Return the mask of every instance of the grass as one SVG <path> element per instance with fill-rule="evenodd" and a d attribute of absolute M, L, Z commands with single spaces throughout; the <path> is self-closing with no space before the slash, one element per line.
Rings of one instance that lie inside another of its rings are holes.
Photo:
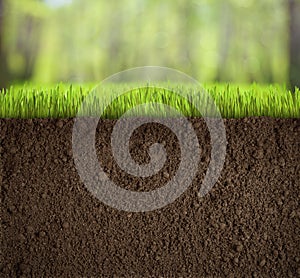
<path fill-rule="evenodd" d="M 238 118 L 254 116 L 265 116 L 283 118 L 300 118 L 300 90 L 296 89 L 295 93 L 291 93 L 282 86 L 278 85 L 260 85 L 256 84 L 248 85 L 218 84 L 212 84 L 204 86 L 206 90 L 214 100 L 223 118 Z M 207 100 L 195 85 L 179 84 L 162 84 L 155 88 L 145 84 L 136 90 L 136 84 L 112 84 L 106 86 L 103 92 L 99 90 L 99 94 L 89 102 L 90 106 L 88 111 L 84 112 L 94 116 L 99 111 L 99 107 L 103 104 L 102 97 L 105 97 L 111 103 L 104 112 L 102 118 L 119 118 L 123 113 L 139 104 L 155 102 L 159 102 L 172 106 L 186 116 L 193 117 L 202 116 L 192 103 L 201 103 L 205 110 L 205 116 L 212 116 L 210 106 L 206 104 Z M 12 87 L 0 93 L 0 118 L 62 118 L 75 117 L 82 102 L 94 86 L 90 85 L 83 86 L 60 84 L 52 87 L 42 87 L 29 85 L 17 86 Z M 143 115 L 157 115 L 154 107 L 150 105 L 145 109 L 138 112 Z M 126 93 L 111 102 L 113 96 L 120 91 Z M 185 95 L 186 99 L 176 93 L 179 91 Z"/>

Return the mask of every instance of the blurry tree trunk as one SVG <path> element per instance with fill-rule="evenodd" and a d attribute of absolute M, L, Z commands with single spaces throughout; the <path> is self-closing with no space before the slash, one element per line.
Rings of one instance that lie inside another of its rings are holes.
<path fill-rule="evenodd" d="M 5 52 L 3 45 L 4 45 L 4 30 L 3 26 L 4 10 L 5 7 L 4 6 L 3 0 L 0 0 L 0 89 L 6 88 L 7 84 L 8 86 L 9 72 L 8 74 L 7 60 Z"/>
<path fill-rule="evenodd" d="M 4 45 L 4 38 L 5 32 L 4 23 L 5 17 L 7 13 L 5 11 L 7 2 L 4 0 L 0 0 L 0 66 L 0 88 L 5 88 L 9 85 L 12 80 L 27 80 L 31 78 L 33 73 L 36 57 L 38 52 L 40 29 L 40 22 L 31 15 L 26 15 L 20 20 L 18 28 L 18 35 L 16 41 L 13 43 L 17 45 L 11 45 L 5 48 Z M 20 72 L 16 73 L 11 73 L 8 66 L 7 55 L 7 51 L 12 51 L 15 47 L 19 54 L 23 57 L 24 61 L 24 68 L 20 69 Z"/>
<path fill-rule="evenodd" d="M 122 47 L 124 36 L 123 23 L 124 25 L 123 18 L 123 10 L 119 10 L 120 8 L 118 10 L 118 4 L 113 3 L 115 4 L 112 4 L 112 13 L 110 17 L 109 30 L 113 30 L 113 31 L 109 33 L 108 43 L 109 47 L 108 52 L 108 57 L 107 55 L 108 60 L 106 66 L 106 70 L 105 75 L 110 75 L 116 72 L 116 71 L 125 70 L 122 67 L 124 63 L 123 64 L 123 59 L 121 51 L 122 51 Z"/>
<path fill-rule="evenodd" d="M 289 6 L 289 12 L 290 18 L 289 31 L 290 35 L 289 42 L 289 54 L 290 58 L 289 79 L 289 85 L 293 91 L 296 85 L 299 89 L 300 87 L 300 0 L 288 0 Z"/>
<path fill-rule="evenodd" d="M 193 39 L 191 35 L 193 32 L 196 24 L 195 23 L 195 8 L 193 2 L 189 0 L 185 0 L 180 8 L 181 17 L 182 23 L 181 21 L 182 26 L 181 43 L 180 49 L 184 67 L 184 71 L 185 71 L 191 75 L 192 77 L 196 78 L 199 70 L 195 65 L 195 63 L 192 51 L 195 46 Z"/>
<path fill-rule="evenodd" d="M 18 51 L 22 56 L 24 60 L 24 67 L 22 73 L 17 77 L 21 80 L 28 80 L 32 77 L 37 56 L 39 48 L 40 30 L 40 22 L 31 15 L 26 15 L 22 22 L 22 26 L 20 26 L 19 31 L 17 43 L 17 47 Z"/>
<path fill-rule="evenodd" d="M 219 82 L 224 81 L 225 78 L 226 80 L 225 74 L 227 61 L 229 53 L 230 43 L 232 35 L 233 29 L 232 31 L 231 13 L 229 5 L 230 4 L 225 1 L 223 1 L 220 5 L 220 9 L 222 9 L 221 15 L 220 28 L 220 39 L 218 43 L 220 48 L 219 50 L 218 57 L 217 73 L 216 74 L 215 80 Z"/>

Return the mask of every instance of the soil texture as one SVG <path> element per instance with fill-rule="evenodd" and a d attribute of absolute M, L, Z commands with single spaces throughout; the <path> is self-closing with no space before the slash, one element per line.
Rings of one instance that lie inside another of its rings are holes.
<path fill-rule="evenodd" d="M 226 160 L 221 175 L 212 190 L 202 198 L 198 193 L 210 160 L 210 136 L 203 119 L 189 119 L 195 130 L 199 141 L 201 156 L 197 174 L 189 188 L 174 202 L 161 209 L 149 212 L 134 213 L 117 210 L 102 203 L 87 190 L 76 171 L 72 151 L 72 135 L 73 119 L 36 119 L 30 120 L 0 119 L 0 155 L 1 213 L 1 258 L 0 269 L 1 277 L 89 277 L 93 276 L 142 277 L 200 277 L 204 276 L 225 277 L 300 277 L 300 119 L 278 119 L 259 117 L 252 118 L 224 120 L 227 140 Z M 129 144 L 132 157 L 139 164 L 149 163 L 148 149 L 151 144 L 159 142 L 165 145 L 167 160 L 161 171 L 152 177 L 138 178 L 125 173 L 116 163 L 112 154 L 110 137 L 116 120 L 100 120 L 101 131 L 96 134 L 96 148 L 100 164 L 111 179 L 121 187 L 137 191 L 148 191 L 164 186 L 175 174 L 180 161 L 180 147 L 176 137 L 168 128 L 156 123 L 142 125 L 134 132 Z"/>

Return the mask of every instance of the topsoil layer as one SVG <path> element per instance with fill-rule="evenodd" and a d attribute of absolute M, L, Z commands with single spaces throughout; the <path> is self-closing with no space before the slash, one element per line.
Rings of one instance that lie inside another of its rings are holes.
<path fill-rule="evenodd" d="M 75 168 L 72 153 L 72 134 L 73 120 L 40 120 L 0 120 L 1 151 L 0 170 L 1 198 L 1 259 L 0 272 L 2 277 L 17 276 L 51 277 L 100 276 L 151 276 L 155 277 L 186 276 L 239 276 L 300 277 L 300 207 L 299 203 L 300 183 L 300 119 L 245 118 L 225 120 L 228 144 L 225 164 L 218 182 L 206 196 L 200 197 L 198 193 L 210 159 L 210 136 L 202 119 L 190 119 L 197 133 L 201 151 L 201 159 L 197 175 L 190 187 L 173 203 L 159 210 L 150 212 L 134 213 L 119 211 L 100 202 L 83 185 Z M 147 191 L 163 186 L 176 172 L 180 158 L 180 148 L 175 136 L 168 128 L 155 123 L 143 125 L 134 132 L 130 142 L 130 152 L 137 163 L 149 163 L 147 150 L 153 142 L 164 143 L 169 157 L 162 170 L 151 178 L 135 178 L 123 172 L 116 164 L 112 156 L 110 137 L 115 121 L 107 120 L 100 122 L 103 132 L 97 134 L 96 142 L 99 162 L 111 178 L 122 187 L 132 190 Z"/>

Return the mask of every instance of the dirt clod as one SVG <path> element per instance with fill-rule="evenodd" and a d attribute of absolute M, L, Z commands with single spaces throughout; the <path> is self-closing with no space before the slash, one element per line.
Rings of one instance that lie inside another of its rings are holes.
<path fill-rule="evenodd" d="M 235 247 L 235 248 L 237 252 L 241 252 L 243 250 L 243 246 L 242 243 L 238 243 Z"/>
<path fill-rule="evenodd" d="M 266 262 L 266 260 L 265 259 L 261 259 L 259 264 L 261 267 L 265 266 Z"/>
<path fill-rule="evenodd" d="M 45 231 L 40 231 L 39 233 L 39 237 L 45 237 L 46 235 Z"/>
<path fill-rule="evenodd" d="M 58 128 L 62 128 L 64 124 L 62 120 L 58 120 L 56 123 L 56 125 Z"/>
<path fill-rule="evenodd" d="M 64 222 L 62 226 L 63 226 L 64 229 L 68 229 L 70 226 L 68 222 Z"/>

